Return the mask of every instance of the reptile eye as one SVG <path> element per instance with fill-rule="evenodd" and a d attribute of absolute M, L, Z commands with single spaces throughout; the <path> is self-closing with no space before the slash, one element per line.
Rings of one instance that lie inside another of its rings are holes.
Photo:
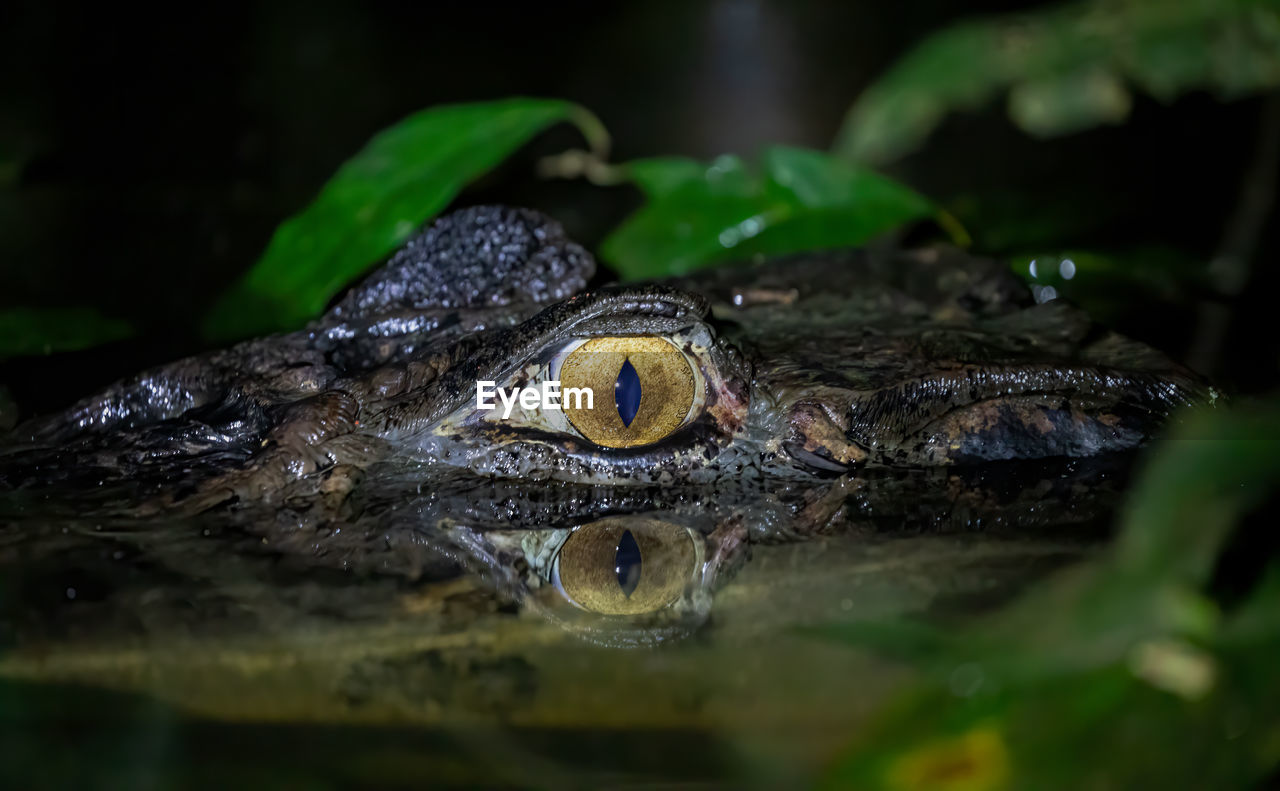
<path fill-rule="evenodd" d="M 677 347 L 663 338 L 648 336 L 594 338 L 567 353 L 559 373 L 562 391 L 572 388 L 590 388 L 594 396 L 588 408 L 586 401 L 565 404 L 567 420 L 587 439 L 602 447 L 623 448 L 650 444 L 661 440 L 683 424 L 691 411 L 695 398 L 695 376 L 689 361 Z"/>
<path fill-rule="evenodd" d="M 689 531 L 678 525 L 656 520 L 618 519 L 614 518 L 583 525 L 571 533 L 559 550 L 553 570 L 555 584 L 568 600 L 581 609 L 605 615 L 635 615 L 659 610 L 679 598 L 695 571 L 697 556 Z"/>

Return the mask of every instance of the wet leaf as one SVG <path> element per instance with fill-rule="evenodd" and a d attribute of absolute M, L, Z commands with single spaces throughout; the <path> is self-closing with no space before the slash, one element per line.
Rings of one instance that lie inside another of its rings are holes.
<path fill-rule="evenodd" d="M 1280 86 L 1280 10 L 1274 0 L 1081 0 L 1074 3 L 1037 12 L 963 24 L 935 33 L 910 52 L 858 98 L 838 135 L 834 150 L 845 160 L 884 163 L 916 149 L 947 114 L 981 108 L 1007 93 L 1011 118 L 1021 128 L 1037 137 L 1064 134 L 1102 124 L 1123 122 L 1128 114 L 1134 88 L 1165 102 L 1191 90 L 1210 90 L 1225 99 Z"/>
<path fill-rule="evenodd" d="M 937 211 L 930 202 L 909 188 L 868 169 L 838 161 L 818 151 L 775 146 L 765 151 L 757 164 L 732 156 L 720 157 L 708 165 L 681 158 L 644 159 L 627 165 L 630 178 L 643 190 L 648 201 L 607 238 L 601 248 L 602 256 L 627 280 L 685 273 L 727 260 L 859 244 L 915 220 L 936 216 Z"/>
<path fill-rule="evenodd" d="M 22 356 L 46 354 L 83 349 L 131 336 L 134 331 L 126 322 L 106 317 L 89 308 L 10 308 L 0 310 L 0 359 Z"/>
<path fill-rule="evenodd" d="M 342 166 L 308 207 L 279 226 L 259 262 L 214 306 L 203 327 L 210 338 L 223 339 L 294 328 L 319 313 L 335 293 L 393 250 L 420 225 L 446 207 L 465 185 L 496 165 L 539 132 L 563 120 L 574 122 L 595 145 L 605 136 L 594 116 L 566 101 L 523 98 L 436 107 L 417 113 L 378 134 L 359 152 Z"/>

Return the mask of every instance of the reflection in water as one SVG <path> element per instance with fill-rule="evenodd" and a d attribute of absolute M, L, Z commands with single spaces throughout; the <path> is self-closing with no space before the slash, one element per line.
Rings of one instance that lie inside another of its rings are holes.
<path fill-rule="evenodd" d="M 696 529 L 657 517 L 673 518 L 663 514 L 648 516 L 612 516 L 569 529 L 549 530 L 491 531 L 486 538 L 500 552 L 483 559 L 489 562 L 500 555 L 508 567 L 529 569 L 517 586 L 516 594 L 523 604 L 569 631 L 599 644 L 622 647 L 653 644 L 693 632 L 708 616 L 718 564 L 724 562 L 723 534 L 704 535 Z"/>
<path fill-rule="evenodd" d="M 692 730 L 722 734 L 755 727 L 770 729 L 770 750 L 791 743 L 807 755 L 841 746 L 900 678 L 901 667 L 818 639 L 795 627 L 912 617 L 947 621 L 990 608 L 1053 568 L 1078 558 L 1110 517 L 1123 477 L 1113 462 L 1096 461 L 949 470 L 869 470 L 804 486 L 736 480 L 697 489 L 614 487 L 477 479 L 418 468 L 376 470 L 341 498 L 293 498 L 270 509 L 229 509 L 187 522 L 114 518 L 94 510 L 112 494 L 95 492 L 95 504 L 22 500 L 19 492 L 0 500 L 0 682 L 70 683 L 142 694 L 207 718 L 241 721 L 415 724 L 449 728 L 480 722 L 555 729 Z"/>
<path fill-rule="evenodd" d="M 650 645 L 689 635 L 709 619 L 714 591 L 727 584 L 749 557 L 749 548 L 801 544 L 820 538 L 823 552 L 835 541 L 868 548 L 906 535 L 966 536 L 970 545 L 1068 535 L 1075 539 L 1105 527 L 1123 478 L 1123 459 L 1004 465 L 958 470 L 867 470 L 817 486 L 763 486 L 741 482 L 713 489 L 654 489 L 439 477 L 428 492 L 420 469 L 380 470 L 341 502 L 320 498 L 291 500 L 285 508 L 230 510 L 181 524 L 100 516 L 60 500 L 21 502 L 16 492 L 0 505 L 0 571 L 6 592 L 1 613 L 20 647 L 26 631 L 48 637 L 68 630 L 84 635 L 83 616 L 105 635 L 138 629 L 139 600 L 147 600 L 146 611 L 185 607 L 190 630 L 210 626 L 200 608 L 207 605 L 215 622 L 233 615 L 272 626 L 314 616 L 284 599 L 301 586 L 323 591 L 304 597 L 348 618 L 390 614 L 386 597 L 466 582 L 469 590 L 485 592 L 486 606 L 472 592 L 465 609 L 452 609 L 448 629 L 479 628 L 488 609 L 514 606 L 594 643 L 612 646 Z M 176 618 L 171 612 L 151 620 L 165 623 Z"/>
<path fill-rule="evenodd" d="M 500 594 L 534 614 L 589 642 L 610 647 L 650 646 L 692 635 L 710 618 L 714 593 L 729 582 L 750 557 L 750 548 L 820 541 L 846 541 L 871 546 L 903 536 L 965 536 L 972 547 L 1037 537 L 1086 540 L 1103 532 L 1123 478 L 1124 459 L 993 465 L 961 470 L 876 470 L 829 480 L 824 486 L 720 489 L 716 493 L 587 487 L 564 484 L 549 499 L 524 499 L 518 483 L 500 482 L 450 495 L 442 492 L 428 502 L 405 508 L 395 519 L 435 526 L 436 546 L 453 547 L 465 566 Z M 431 522 L 441 510 L 451 516 Z M 958 574 L 964 559 L 957 557 L 954 569 Z"/>
<path fill-rule="evenodd" d="M 550 576 L 556 588 L 571 603 L 584 610 L 604 615 L 633 615 L 652 612 L 669 605 L 684 593 L 698 565 L 694 541 L 701 547 L 701 537 L 679 526 L 657 520 L 617 517 L 581 526 L 566 537 L 553 562 Z"/>

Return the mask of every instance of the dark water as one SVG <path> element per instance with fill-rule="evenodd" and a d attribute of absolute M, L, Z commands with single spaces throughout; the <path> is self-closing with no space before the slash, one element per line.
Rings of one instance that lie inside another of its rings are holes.
<path fill-rule="evenodd" d="M 712 489 L 648 491 L 436 477 L 426 492 L 421 469 L 375 469 L 337 514 L 300 501 L 268 509 L 234 508 L 182 521 L 115 517 L 112 494 L 11 492 L 3 497 L 0 542 L 0 696 L 5 712 L 5 770 L 16 776 L 100 787 L 223 787 L 234 782 L 323 788 L 475 785 L 644 786 L 654 783 L 773 786 L 812 780 L 912 675 L 907 665 L 822 636 L 832 626 L 915 617 L 944 625 L 965 623 L 1055 571 L 1093 553 L 1109 525 L 1129 460 L 1009 465 L 949 471 L 869 471 L 808 486 L 728 484 Z"/>

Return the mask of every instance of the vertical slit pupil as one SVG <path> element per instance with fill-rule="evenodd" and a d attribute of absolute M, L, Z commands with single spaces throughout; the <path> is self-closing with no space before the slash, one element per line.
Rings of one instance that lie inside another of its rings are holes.
<path fill-rule="evenodd" d="M 625 530 L 620 538 L 616 549 L 615 562 L 615 570 L 619 584 L 625 596 L 629 598 L 639 584 L 642 560 L 639 546 L 630 530 Z"/>
<path fill-rule="evenodd" d="M 619 372 L 615 387 L 615 401 L 619 415 L 625 427 L 629 427 L 635 418 L 639 408 L 641 399 L 641 387 L 638 373 L 627 358 L 624 362 Z"/>

